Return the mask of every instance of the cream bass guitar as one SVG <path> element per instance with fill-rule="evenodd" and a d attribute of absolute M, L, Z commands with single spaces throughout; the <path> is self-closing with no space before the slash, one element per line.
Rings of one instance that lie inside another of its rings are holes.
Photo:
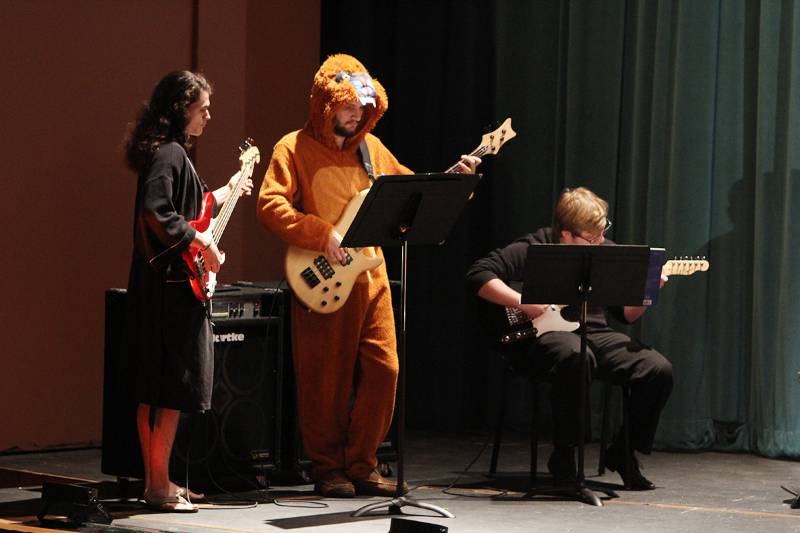
<path fill-rule="evenodd" d="M 332 313 L 338 310 L 345 304 L 358 277 L 364 272 L 376 268 L 384 261 L 377 256 L 373 248 L 356 248 L 346 249 L 346 260 L 342 263 L 330 261 L 323 252 L 290 246 L 287 251 L 285 266 L 287 281 L 297 299 L 309 310 L 325 314 Z M 501 146 L 516 135 L 511 126 L 511 119 L 507 118 L 498 129 L 482 136 L 480 145 L 469 154 L 480 157 L 497 154 Z M 367 188 L 351 199 L 334 228 L 339 235 L 345 235 L 369 190 Z M 444 172 L 458 172 L 459 167 L 457 162 Z"/>
<path fill-rule="evenodd" d="M 505 345 L 512 344 L 530 338 L 537 338 L 546 333 L 556 331 L 577 331 L 580 323 L 566 320 L 561 313 L 566 306 L 552 304 L 547 307 L 542 315 L 532 320 L 522 311 L 513 307 L 491 306 L 495 308 L 502 308 L 501 317 L 493 319 L 500 329 L 499 342 Z M 681 259 L 667 261 L 662 268 L 662 274 L 667 276 L 690 275 L 696 272 L 709 270 L 709 262 L 704 259 Z"/>

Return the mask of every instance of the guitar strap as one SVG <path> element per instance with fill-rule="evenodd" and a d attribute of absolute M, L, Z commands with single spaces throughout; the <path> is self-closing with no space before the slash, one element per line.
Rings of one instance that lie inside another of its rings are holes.
<path fill-rule="evenodd" d="M 369 179 L 373 182 L 375 181 L 375 177 L 367 145 L 365 140 L 362 140 L 359 145 L 359 155 L 362 163 L 368 175 Z"/>

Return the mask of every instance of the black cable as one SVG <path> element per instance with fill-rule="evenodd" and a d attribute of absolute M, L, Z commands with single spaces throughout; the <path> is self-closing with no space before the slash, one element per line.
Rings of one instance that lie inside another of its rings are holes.
<path fill-rule="evenodd" d="M 506 490 L 502 490 L 497 494 L 491 495 L 479 495 L 463 494 L 451 492 L 451 490 L 458 482 L 461 478 L 467 474 L 470 469 L 479 459 L 487 448 L 494 434 L 489 433 L 486 438 L 486 439 L 478 453 L 447 487 L 442 489 L 442 493 L 455 496 L 460 496 L 472 498 L 479 498 L 500 497 L 504 496 L 509 492 Z"/>
<path fill-rule="evenodd" d="M 215 509 L 226 509 L 249 508 L 257 507 L 258 503 L 272 503 L 270 502 L 263 502 L 258 499 L 243 498 L 238 494 L 223 487 L 218 483 L 213 474 L 210 461 L 206 461 L 206 471 L 209 480 L 215 488 L 231 498 L 233 501 L 240 500 L 241 503 L 220 504 L 213 504 Z M 249 479 L 243 476 L 234 468 L 229 464 L 226 456 L 223 452 L 221 455 L 224 465 L 228 471 L 252 487 L 257 491 L 264 490 L 257 485 Z M 217 418 L 217 413 L 212 410 L 209 412 L 214 418 L 215 427 L 221 428 L 220 422 Z"/>
<path fill-rule="evenodd" d="M 329 508 L 330 506 L 326 503 L 322 501 L 308 501 L 286 500 L 281 500 L 276 498 L 271 502 L 276 506 L 292 508 Z M 293 506 L 286 502 L 291 502 L 295 504 Z"/>
<path fill-rule="evenodd" d="M 185 488 L 186 492 L 185 497 L 190 503 L 198 504 L 197 502 L 192 502 L 190 495 L 189 480 L 189 474 L 191 459 L 190 457 L 192 445 L 196 438 L 198 425 L 195 416 L 190 416 L 189 437 L 185 457 Z M 249 500 L 243 499 L 245 503 L 237 504 L 216 504 L 208 501 L 207 496 L 205 502 L 199 504 L 203 509 L 217 510 L 226 509 L 241 509 L 254 508 L 260 503 L 256 500 Z M 210 462 L 206 460 L 206 471 L 211 482 L 215 488 L 238 498 L 238 496 L 226 490 L 217 483 L 211 472 Z M 214 413 L 213 409 L 207 412 L 199 413 L 204 418 L 206 433 L 208 429 L 208 419 L 206 416 L 209 412 L 213 417 Z"/>

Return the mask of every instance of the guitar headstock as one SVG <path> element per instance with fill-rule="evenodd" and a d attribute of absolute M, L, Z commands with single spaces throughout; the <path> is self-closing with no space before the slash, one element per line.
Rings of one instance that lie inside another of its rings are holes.
<path fill-rule="evenodd" d="M 685 258 L 670 260 L 666 262 L 662 268 L 662 274 L 667 276 L 678 275 L 690 275 L 699 271 L 706 271 L 709 269 L 710 265 L 709 261 L 704 258 Z"/>
<path fill-rule="evenodd" d="M 511 118 L 509 117 L 495 130 L 482 136 L 481 143 L 479 147 L 473 153 L 478 156 L 489 155 L 493 155 L 498 153 L 500 148 L 508 141 L 515 137 L 516 133 L 511 126 Z"/>
<path fill-rule="evenodd" d="M 239 159 L 241 164 L 243 174 L 252 174 L 254 166 L 260 162 L 260 153 L 258 148 L 253 145 L 253 139 L 249 137 L 239 144 L 240 155 Z"/>

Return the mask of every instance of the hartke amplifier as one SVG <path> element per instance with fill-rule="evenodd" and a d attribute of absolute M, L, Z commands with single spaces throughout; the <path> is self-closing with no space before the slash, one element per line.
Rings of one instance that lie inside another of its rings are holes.
<path fill-rule="evenodd" d="M 211 301 L 211 320 L 230 320 L 252 318 L 267 316 L 288 316 L 288 298 L 289 290 L 283 282 L 260 282 L 238 281 L 233 284 L 222 284 L 217 286 L 214 297 Z"/>
<path fill-rule="evenodd" d="M 208 485 L 236 480 L 262 484 L 271 471 L 279 468 L 281 455 L 282 391 L 285 338 L 283 316 L 259 316 L 271 309 L 283 314 L 284 305 L 272 305 L 275 298 L 282 298 L 282 293 L 263 289 L 251 291 L 240 289 L 220 292 L 218 310 L 226 306 L 230 314 L 214 318 L 215 354 L 215 371 L 212 410 L 202 415 L 182 415 L 173 450 L 171 467 L 173 480 L 182 480 L 188 469 L 194 485 Z M 107 474 L 122 477 L 143 478 L 143 470 L 135 419 L 137 406 L 135 391 L 136 364 L 128 356 L 125 338 L 126 290 L 110 288 L 106 293 L 106 311 L 102 469 Z M 256 308 L 256 316 L 244 316 Z"/>

